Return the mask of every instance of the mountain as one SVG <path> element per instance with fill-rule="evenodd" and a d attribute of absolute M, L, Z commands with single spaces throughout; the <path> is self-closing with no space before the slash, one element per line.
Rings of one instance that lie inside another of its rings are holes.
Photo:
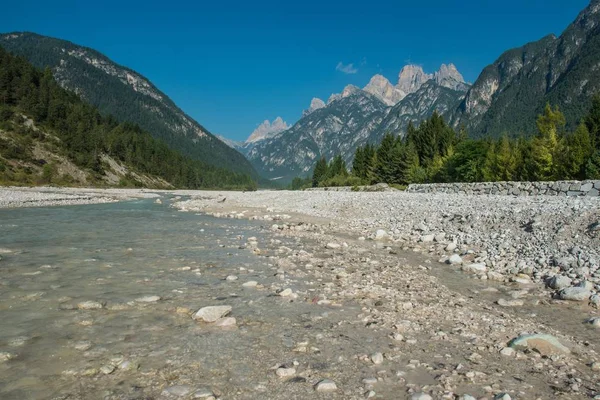
<path fill-rule="evenodd" d="M 272 123 L 268 120 L 266 120 L 255 129 L 248 138 L 245 143 L 254 143 L 265 139 L 273 136 L 285 130 L 289 129 L 289 127 L 285 121 L 281 117 L 277 117 Z"/>
<path fill-rule="evenodd" d="M 389 106 L 393 106 L 396 104 L 406 96 L 405 92 L 392 85 L 388 79 L 381 75 L 376 75 L 371 78 L 369 83 L 365 86 L 363 90 L 373 95 L 382 101 Z"/>
<path fill-rule="evenodd" d="M 592 96 L 600 91 L 600 0 L 593 0 L 587 8 L 582 11 L 574 22 L 558 37 L 550 35 L 539 40 L 505 52 L 493 64 L 486 67 L 475 82 L 458 108 L 450 116 L 454 126 L 465 125 L 470 135 L 475 137 L 490 136 L 498 136 L 504 133 L 517 134 L 531 134 L 536 131 L 535 120 L 547 102 L 560 107 L 564 114 L 570 127 L 576 125 L 590 107 Z"/>
<path fill-rule="evenodd" d="M 254 188 L 256 184 L 250 176 L 215 167 L 182 155 L 142 130 L 139 126 L 127 122 L 119 123 L 110 115 L 104 116 L 94 107 L 83 102 L 80 97 L 62 88 L 56 81 L 48 69 L 41 71 L 24 59 L 10 54 L 0 47 L 0 151 L 0 184 L 19 185 L 44 184 L 100 186 L 127 186 L 165 188 L 199 188 L 248 189 Z"/>
<path fill-rule="evenodd" d="M 0 34 L 0 45 L 12 53 L 24 57 L 37 67 L 42 68 L 49 67 L 58 83 L 64 88 L 76 93 L 85 101 L 97 107 L 104 114 L 111 114 L 120 121 L 135 123 L 155 137 L 162 140 L 170 147 L 189 157 L 217 167 L 221 167 L 258 177 L 257 173 L 242 155 L 229 147 L 177 107 L 173 101 L 152 84 L 149 80 L 133 70 L 119 65 L 95 50 L 77 45 L 67 41 L 43 36 L 32 33 L 19 33 Z"/>
<path fill-rule="evenodd" d="M 354 86 L 347 86 L 342 93 L 325 107 L 315 110 L 302 118 L 289 129 L 257 143 L 248 151 L 246 155 L 255 167 L 259 168 L 263 177 L 284 182 L 288 182 L 296 176 L 305 175 L 313 166 L 317 158 L 323 155 L 330 158 L 337 154 L 349 155 L 353 153 L 357 146 L 368 140 L 372 131 L 383 119 L 387 112 L 388 108 L 384 103 L 374 96 Z"/>
<path fill-rule="evenodd" d="M 398 84 L 394 86 L 384 77 L 380 75 L 374 76 L 363 90 L 350 84 L 341 93 L 331 95 L 326 105 L 321 100 L 311 102 L 311 107 L 305 112 L 300 120 L 289 129 L 265 140 L 254 143 L 251 148 L 246 148 L 245 154 L 257 170 L 266 178 L 288 182 L 296 176 L 306 175 L 314 165 L 317 158 L 324 156 L 328 159 L 340 153 L 349 165 L 352 161 L 356 148 L 365 144 L 379 142 L 386 132 L 403 133 L 410 122 L 417 123 L 433 114 L 436 110 L 441 113 L 453 111 L 457 108 L 469 87 L 455 67 L 451 64 L 442 66 L 436 73 L 426 74 L 420 66 L 409 65 L 404 67 L 399 74 Z"/>

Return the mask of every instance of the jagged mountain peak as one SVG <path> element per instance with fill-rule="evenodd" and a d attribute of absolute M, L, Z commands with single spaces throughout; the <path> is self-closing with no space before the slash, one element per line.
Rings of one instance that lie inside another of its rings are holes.
<path fill-rule="evenodd" d="M 258 141 L 263 140 L 283 131 L 288 129 L 290 126 L 280 117 L 276 117 L 272 123 L 268 120 L 263 121 L 251 134 L 246 141 L 246 143 L 254 143 Z"/>
<path fill-rule="evenodd" d="M 424 83 L 433 78 L 433 74 L 426 74 L 421 66 L 410 64 L 403 67 L 399 74 L 398 83 L 395 87 L 407 94 L 413 93 L 417 91 Z"/>
<path fill-rule="evenodd" d="M 360 91 L 361 90 L 359 87 L 350 84 L 345 87 L 341 95 L 343 99 L 344 98 L 350 96 Z"/>
<path fill-rule="evenodd" d="M 372 77 L 369 83 L 365 86 L 363 90 L 373 95 L 378 98 L 386 104 L 392 106 L 405 97 L 405 93 L 399 89 L 393 86 L 388 79 L 381 75 L 377 74 Z"/>
<path fill-rule="evenodd" d="M 455 90 L 463 89 L 466 90 L 465 80 L 454 64 L 450 63 L 449 65 L 442 64 L 439 70 L 434 74 L 434 78 L 439 85 L 445 87 Z"/>
<path fill-rule="evenodd" d="M 313 98 L 311 101 L 309 108 L 306 110 L 304 110 L 302 115 L 303 117 L 308 115 L 317 110 L 325 107 L 326 105 L 324 101 L 319 98 Z"/>

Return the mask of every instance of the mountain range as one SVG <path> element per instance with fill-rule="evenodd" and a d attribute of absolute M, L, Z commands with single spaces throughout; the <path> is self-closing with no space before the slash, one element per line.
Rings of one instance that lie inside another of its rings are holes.
<path fill-rule="evenodd" d="M 267 178 L 286 182 L 297 176 L 309 173 L 317 158 L 324 156 L 329 159 L 339 153 L 350 164 L 357 146 L 378 142 L 386 132 L 404 135 L 409 122 L 417 124 L 437 111 L 457 129 L 465 128 L 470 137 L 498 137 L 504 134 L 513 136 L 534 134 L 536 130 L 535 120 L 547 103 L 558 105 L 565 115 L 570 129 L 577 124 L 589 108 L 593 96 L 600 92 L 600 0 L 592 0 L 571 25 L 558 37 L 551 35 L 518 48 L 506 51 L 492 64 L 486 67 L 472 86 L 466 82 L 453 64 L 443 65 L 435 73 L 426 73 L 419 65 L 407 65 L 400 71 L 396 85 L 381 75 L 375 75 L 363 89 L 348 85 L 341 93 L 331 95 L 326 103 L 318 98 L 313 98 L 308 109 L 303 112 L 301 118 L 289 129 L 253 142 L 252 146 L 240 149 L 260 173 Z"/>

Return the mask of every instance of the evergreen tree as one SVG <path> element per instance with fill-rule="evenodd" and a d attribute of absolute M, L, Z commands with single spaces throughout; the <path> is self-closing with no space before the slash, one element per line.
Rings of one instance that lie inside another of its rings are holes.
<path fill-rule="evenodd" d="M 328 165 L 326 159 L 322 156 L 317 162 L 313 173 L 312 182 L 312 186 L 314 187 L 318 187 L 320 182 L 327 176 L 328 172 Z"/>
<path fill-rule="evenodd" d="M 582 123 L 578 127 L 574 133 L 565 137 L 561 142 L 560 150 L 557 159 L 557 165 L 558 177 L 561 179 L 585 179 L 586 173 L 586 164 L 588 160 L 592 155 L 594 151 L 591 138 L 586 124 Z"/>
<path fill-rule="evenodd" d="M 593 99 L 591 107 L 585 119 L 585 123 L 592 140 L 592 144 L 596 149 L 600 150 L 600 94 L 597 94 Z"/>
<path fill-rule="evenodd" d="M 394 176 L 394 151 L 395 141 L 394 136 L 390 133 L 386 133 L 383 138 L 382 141 L 376 151 L 377 161 L 375 169 L 375 175 L 379 183 L 382 182 L 392 183 Z"/>
<path fill-rule="evenodd" d="M 591 179 L 596 180 L 600 179 L 600 150 L 596 150 L 590 158 L 587 163 L 586 168 L 586 179 Z"/>
<path fill-rule="evenodd" d="M 532 170 L 534 179 L 540 181 L 545 181 L 554 179 L 557 175 L 557 165 L 559 145 L 559 131 L 564 127 L 566 123 L 564 115 L 559 110 L 557 106 L 554 110 L 548 103 L 543 114 L 539 116 L 537 120 L 538 134 L 532 141 Z"/>

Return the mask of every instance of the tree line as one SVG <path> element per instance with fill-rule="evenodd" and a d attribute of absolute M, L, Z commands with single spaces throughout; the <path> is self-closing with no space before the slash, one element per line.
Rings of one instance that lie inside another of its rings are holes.
<path fill-rule="evenodd" d="M 316 162 L 311 179 L 297 179 L 291 184 L 294 189 L 323 186 L 351 186 L 362 184 L 386 183 L 400 185 L 415 183 L 458 182 L 539 181 L 600 179 L 600 96 L 596 96 L 588 113 L 574 131 L 567 131 L 565 118 L 559 109 L 548 104 L 536 120 L 537 133 L 529 137 L 510 137 L 506 134 L 498 139 L 469 139 L 464 129 L 455 130 L 436 112 L 417 127 L 410 123 L 405 136 L 387 133 L 379 144 L 368 144 L 356 149 L 351 171 L 347 170 L 341 156 L 336 156 L 329 164 L 323 157 Z"/>
<path fill-rule="evenodd" d="M 118 122 L 114 117 L 102 115 L 96 108 L 83 102 L 77 95 L 62 89 L 54 79 L 49 69 L 39 70 L 23 58 L 14 56 L 0 47 L 0 121 L 6 123 L 14 119 L 15 115 L 23 114 L 33 119 L 35 123 L 60 139 L 60 150 L 75 164 L 98 176 L 102 174 L 105 167 L 102 160 L 102 154 L 106 154 L 124 163 L 138 172 L 150 174 L 164 179 L 175 187 L 192 189 L 205 188 L 256 189 L 256 183 L 249 175 L 233 172 L 191 159 L 171 149 L 164 143 L 154 138 L 135 124 Z"/>

